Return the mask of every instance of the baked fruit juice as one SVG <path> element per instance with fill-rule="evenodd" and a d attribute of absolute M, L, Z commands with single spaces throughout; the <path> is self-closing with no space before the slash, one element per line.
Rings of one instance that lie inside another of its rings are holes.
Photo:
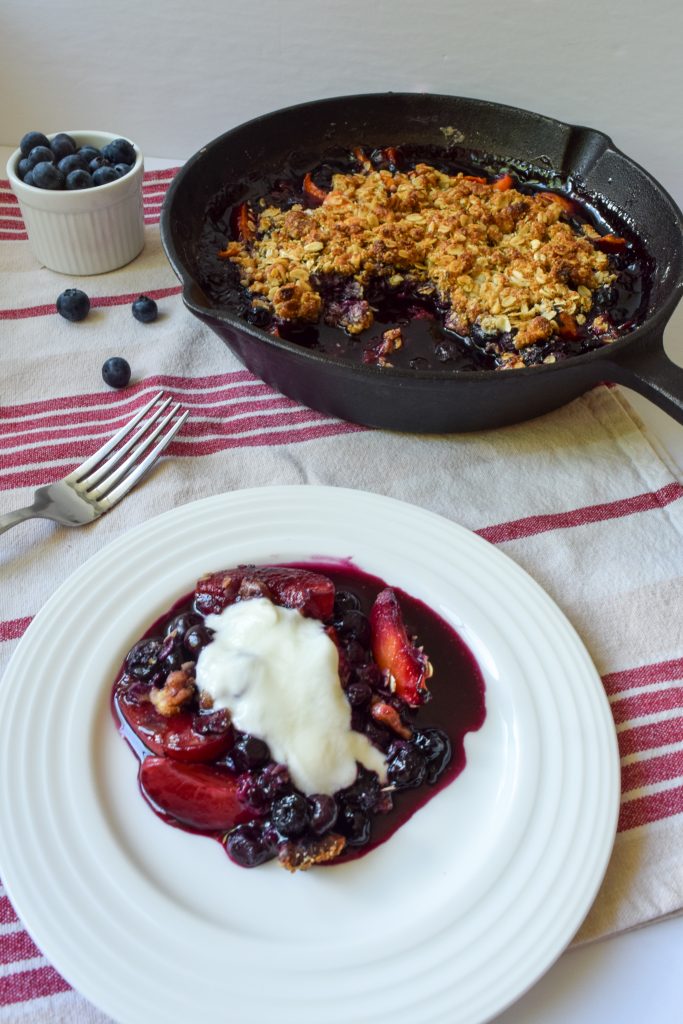
<path fill-rule="evenodd" d="M 236 864 L 251 868 L 275 858 L 289 870 L 352 860 L 388 839 L 420 806 L 455 779 L 465 766 L 464 735 L 480 727 L 485 717 L 484 680 L 472 654 L 455 631 L 422 602 L 345 562 L 295 566 L 241 566 L 202 577 L 193 592 L 174 605 L 131 649 L 113 687 L 112 704 L 122 732 L 138 759 L 141 794 L 167 823 L 218 839 Z"/>

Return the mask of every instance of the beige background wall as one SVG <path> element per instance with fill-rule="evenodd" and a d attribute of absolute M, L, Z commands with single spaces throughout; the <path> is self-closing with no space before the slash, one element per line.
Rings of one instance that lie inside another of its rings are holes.
<path fill-rule="evenodd" d="M 683 6 L 679 0 L 562 0 L 278 0 L 4 0 L 0 0 L 0 144 L 14 145 L 27 129 L 50 131 L 78 128 L 101 128 L 133 136 L 148 154 L 182 159 L 232 125 L 270 109 L 319 96 L 392 89 L 441 91 L 510 103 L 606 131 L 622 149 L 648 167 L 683 205 L 683 120 L 679 108 L 683 93 Z"/>

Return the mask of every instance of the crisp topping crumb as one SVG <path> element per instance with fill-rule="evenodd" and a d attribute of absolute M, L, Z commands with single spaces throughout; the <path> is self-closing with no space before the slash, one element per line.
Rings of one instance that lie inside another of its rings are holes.
<path fill-rule="evenodd" d="M 150 691 L 150 700 L 158 712 L 165 717 L 169 717 L 178 713 L 191 702 L 196 692 L 194 677 L 187 671 L 181 669 L 170 672 L 163 686 L 158 689 L 152 687 Z"/>
<path fill-rule="evenodd" d="M 317 864 L 333 860 L 341 854 L 346 845 L 346 839 L 341 835 L 334 833 L 330 833 L 321 839 L 304 843 L 288 842 L 283 844 L 279 850 L 278 857 L 280 864 L 292 873 L 298 870 L 307 870 Z"/>

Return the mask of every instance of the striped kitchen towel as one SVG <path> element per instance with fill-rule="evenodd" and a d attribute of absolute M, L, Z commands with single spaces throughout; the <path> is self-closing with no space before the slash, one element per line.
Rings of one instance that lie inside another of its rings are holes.
<path fill-rule="evenodd" d="M 683 564 L 683 486 L 654 447 L 617 388 L 599 387 L 561 410 L 529 423 L 472 435 L 424 436 L 369 430 L 317 413 L 281 396 L 242 368 L 217 336 L 186 312 L 159 241 L 158 212 L 171 172 L 145 174 L 146 247 L 138 259 L 115 273 L 71 280 L 38 266 L 32 257 L 18 209 L 5 182 L 0 182 L 0 363 L 0 510 L 29 504 L 33 488 L 64 476 L 161 387 L 191 409 L 191 417 L 158 470 L 119 507 L 92 527 L 70 532 L 36 519 L 5 533 L 0 543 L 0 673 L 30 621 L 59 583 L 107 542 L 162 510 L 205 496 L 244 487 L 301 483 L 346 486 L 386 494 L 427 508 L 472 529 L 518 562 L 549 592 L 578 630 L 600 672 L 612 707 L 622 758 L 622 805 L 615 851 L 602 890 L 577 940 L 590 940 L 683 908 Z M 69 989 L 29 939 L 4 892 L 0 889 L 0 1021 L 102 1022 L 105 1018 Z M 57 294 L 76 285 L 90 294 L 93 311 L 83 323 L 68 323 L 53 312 Z M 118 393 L 101 383 L 101 365 L 111 355 L 125 356 L 133 368 L 132 385 Z M 157 299 L 161 316 L 154 324 L 142 325 L 131 316 L 130 303 L 141 292 Z"/>

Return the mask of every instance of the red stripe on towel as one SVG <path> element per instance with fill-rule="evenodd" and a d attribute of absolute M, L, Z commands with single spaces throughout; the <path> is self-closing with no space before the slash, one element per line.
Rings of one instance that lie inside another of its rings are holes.
<path fill-rule="evenodd" d="M 683 785 L 671 789 L 623 802 L 620 810 L 618 830 L 625 831 L 679 814 L 683 813 Z"/>
<path fill-rule="evenodd" d="M 683 741 L 683 716 L 677 716 L 656 722 L 627 729 L 617 735 L 621 757 L 648 750 L 653 750 L 666 745 Z"/>
<path fill-rule="evenodd" d="M 621 774 L 622 794 L 642 787 L 683 777 L 683 751 L 677 751 L 672 753 L 647 758 L 622 766 Z"/>
<path fill-rule="evenodd" d="M 683 679 L 683 657 L 659 662 L 617 672 L 606 674 L 602 679 L 607 694 L 611 695 L 628 689 L 645 686 L 661 682 Z"/>
<path fill-rule="evenodd" d="M 17 922 L 18 918 L 7 896 L 2 896 L 0 899 L 0 924 L 13 924 Z M 2 940 L 0 937 L 0 943 Z"/>
<path fill-rule="evenodd" d="M 41 951 L 37 948 L 27 932 L 22 930 L 6 934 L 0 937 L 0 964 L 8 964 L 41 956 Z"/>
<path fill-rule="evenodd" d="M 68 984 L 50 965 L 19 972 L 0 978 L 0 1007 L 19 1003 L 25 1003 L 38 998 L 52 995 L 71 990 Z"/>
<path fill-rule="evenodd" d="M 476 531 L 484 539 L 496 544 L 527 537 L 554 530 L 574 527 L 621 517 L 644 511 L 665 507 L 683 496 L 683 486 L 676 481 L 653 492 L 648 492 L 610 502 L 587 506 L 563 512 L 531 516 L 487 527 Z"/>
<path fill-rule="evenodd" d="M 674 687 L 653 691 L 648 691 L 629 697 L 618 699 L 611 704 L 611 708 L 614 719 L 616 725 L 647 715 L 668 711 L 680 708 L 683 712 L 683 687 Z"/>
<path fill-rule="evenodd" d="M 33 617 L 25 617 L 12 620 L 8 620 L 4 622 L 0 622 L 0 642 L 12 640 L 20 638 L 28 627 Z"/>

